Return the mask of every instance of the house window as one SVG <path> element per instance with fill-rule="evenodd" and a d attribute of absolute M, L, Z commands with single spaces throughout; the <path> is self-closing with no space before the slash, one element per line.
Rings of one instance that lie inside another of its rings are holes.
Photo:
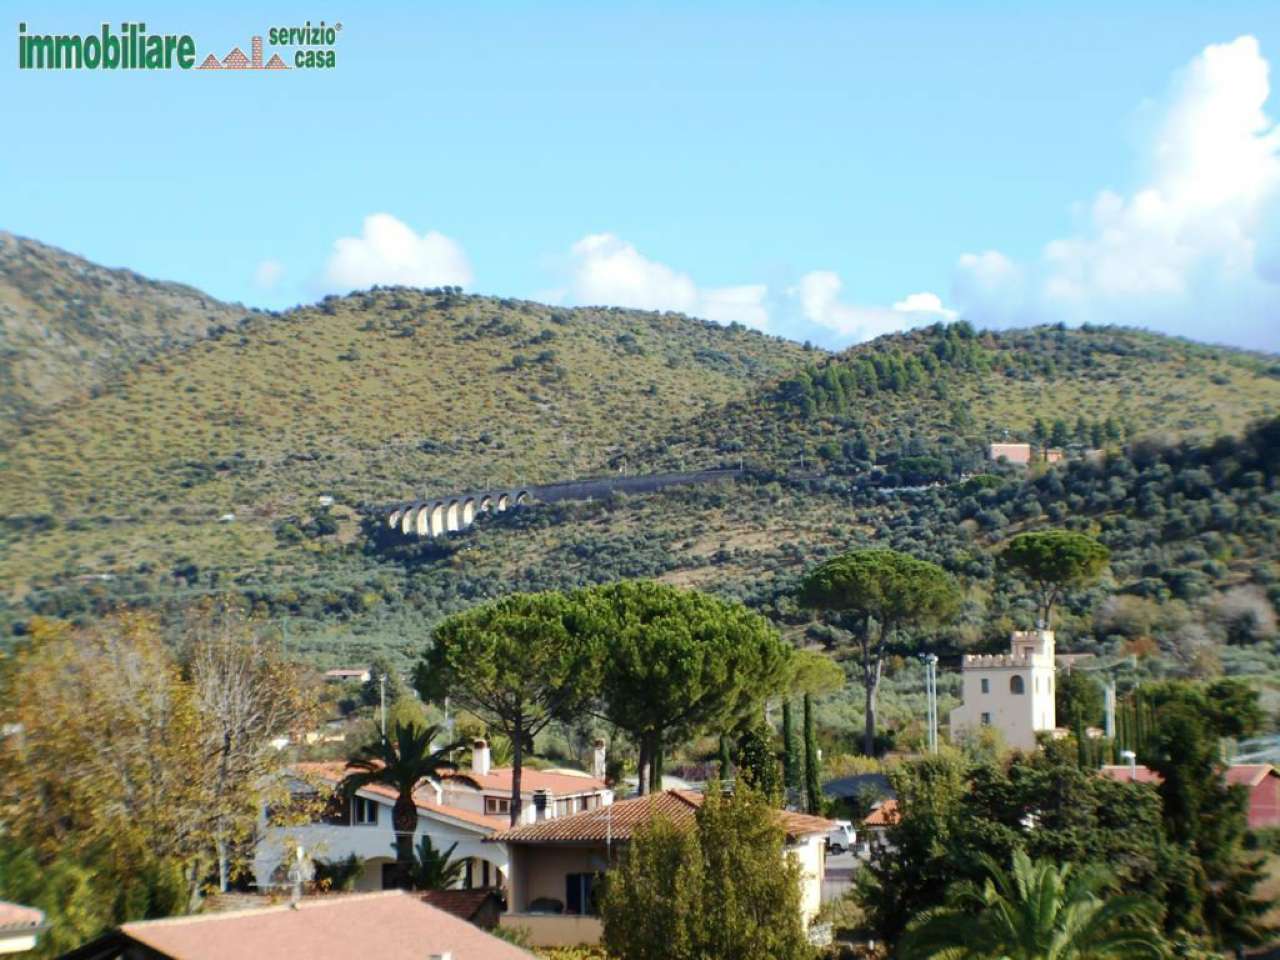
<path fill-rule="evenodd" d="M 376 825 L 378 821 L 378 803 L 370 799 L 358 796 L 352 799 L 352 822 L 357 825 Z"/>
<path fill-rule="evenodd" d="M 1025 691 L 1025 684 L 1022 675 L 1013 675 L 1010 680 L 1010 693 L 1017 695 L 1022 695 Z"/>
<path fill-rule="evenodd" d="M 510 801 L 509 797 L 497 797 L 485 796 L 485 813 L 489 815 L 505 815 L 510 813 Z"/>
<path fill-rule="evenodd" d="M 981 688 L 981 693 L 986 694 L 990 693 L 990 684 L 988 678 L 983 678 L 980 680 Z"/>
<path fill-rule="evenodd" d="M 565 913 L 570 914 L 581 914 L 597 915 L 598 909 L 595 886 L 596 875 L 591 873 L 571 873 L 566 876 L 566 904 Z"/>
<path fill-rule="evenodd" d="M 983 712 L 981 715 L 981 724 L 984 726 L 990 726 L 991 722 L 991 714 L 988 712 Z"/>

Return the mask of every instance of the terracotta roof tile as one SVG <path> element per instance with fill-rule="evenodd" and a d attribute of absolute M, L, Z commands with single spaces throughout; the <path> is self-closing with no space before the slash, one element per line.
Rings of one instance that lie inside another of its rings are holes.
<path fill-rule="evenodd" d="M 555 818 L 515 828 L 490 837 L 489 841 L 537 844 L 544 843 L 622 841 L 629 839 L 637 828 L 647 823 L 655 816 L 665 816 L 678 826 L 691 823 L 704 798 L 702 794 L 686 790 L 668 790 L 658 794 L 645 795 L 569 816 Z M 835 824 L 830 820 L 781 810 L 778 817 L 790 838 L 828 832 Z"/>
<path fill-rule="evenodd" d="M 865 827 L 886 827 L 895 825 L 899 821 L 898 804 L 896 799 L 890 798 L 885 800 L 869 813 L 862 822 Z"/>
<path fill-rule="evenodd" d="M 6 901 L 0 901 L 0 931 L 6 932 L 19 931 L 43 926 L 44 921 L 44 914 L 39 910 Z"/>
<path fill-rule="evenodd" d="M 477 888 L 475 889 L 450 889 L 425 891 L 419 894 L 424 901 L 430 905 L 467 921 L 471 921 L 485 904 L 492 898 L 501 896 L 495 888 Z"/>
<path fill-rule="evenodd" d="M 456 960 L 528 960 L 532 955 L 424 902 L 419 897 L 402 891 L 303 900 L 297 907 L 281 906 L 124 924 L 119 930 L 126 937 L 176 960 L 222 960 L 227 957 L 280 958 L 307 957 L 311 960 L 349 960 L 353 957 L 375 956 L 380 960 L 420 960 L 434 953 L 451 952 Z"/>
<path fill-rule="evenodd" d="M 1269 764 L 1232 764 L 1227 767 L 1226 778 L 1228 784 L 1256 787 L 1268 776 L 1276 773 L 1275 769 Z"/>
<path fill-rule="evenodd" d="M 587 774 L 544 771 L 525 768 L 522 772 L 522 793 L 544 789 L 558 796 L 597 792 L 608 788 L 606 783 Z M 482 775 L 466 769 L 446 777 L 446 780 L 457 780 L 470 782 L 482 790 L 501 790 L 509 793 L 512 786 L 512 769 L 508 767 L 497 767 Z"/>

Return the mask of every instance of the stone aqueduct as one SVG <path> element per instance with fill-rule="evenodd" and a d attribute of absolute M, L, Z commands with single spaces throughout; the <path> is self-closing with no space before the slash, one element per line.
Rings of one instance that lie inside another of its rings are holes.
<path fill-rule="evenodd" d="M 742 477 L 743 469 L 715 469 L 701 471 L 598 478 L 543 485 L 522 485 L 402 502 L 374 509 L 384 517 L 389 528 L 399 530 L 403 535 L 435 538 L 461 531 L 473 525 L 478 516 L 485 513 L 501 513 L 531 504 L 594 499 L 617 493 L 638 494 L 655 492 L 669 486 L 709 483 Z"/>

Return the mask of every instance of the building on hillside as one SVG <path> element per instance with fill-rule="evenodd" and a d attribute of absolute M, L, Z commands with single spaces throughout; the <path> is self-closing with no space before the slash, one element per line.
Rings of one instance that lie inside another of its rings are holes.
<path fill-rule="evenodd" d="M 39 936 L 48 929 L 43 912 L 36 909 L 0 900 L 0 954 L 15 954 L 33 950 L 37 947 Z"/>
<path fill-rule="evenodd" d="M 332 793 L 347 773 L 344 762 L 294 764 L 291 791 L 298 796 L 329 801 L 321 820 L 299 826 L 269 827 L 264 823 L 255 857 L 255 874 L 259 890 L 286 884 L 282 873 L 297 845 L 313 857 L 335 862 L 356 855 L 364 864 L 356 890 L 382 890 L 399 885 L 398 868 L 395 860 L 392 812 L 397 794 L 390 786 L 370 785 L 348 799 Z M 467 861 L 461 884 L 465 888 L 501 888 L 506 884 L 508 864 L 506 847 L 483 842 L 495 833 L 510 827 L 511 767 L 491 767 L 488 743 L 478 739 L 473 746 L 471 768 L 443 777 L 440 783 L 424 782 L 415 793 L 419 816 L 415 847 L 425 835 L 439 851 L 458 843 L 453 857 Z M 604 741 L 596 741 L 594 764 L 601 776 L 575 770 L 522 770 L 522 823 L 534 823 L 612 804 L 614 794 L 602 778 L 605 756 Z"/>
<path fill-rule="evenodd" d="M 508 893 L 508 912 L 502 916 L 501 926 L 525 928 L 534 946 L 547 947 L 598 943 L 603 929 L 596 914 L 596 893 L 600 875 L 615 863 L 620 847 L 628 842 L 635 830 L 658 815 L 678 826 L 691 827 L 704 795 L 691 791 L 671 790 L 637 797 L 574 815 L 525 825 L 494 835 L 489 841 L 507 846 L 511 865 Z M 802 871 L 802 911 L 807 925 L 819 911 L 825 868 L 825 838 L 835 824 L 827 819 L 781 810 L 778 814 L 787 836 L 786 854 L 796 858 Z"/>
<path fill-rule="evenodd" d="M 60 960 L 224 960 L 229 957 L 277 960 L 305 957 L 309 960 L 349 960 L 356 957 L 376 957 L 380 960 L 531 960 L 532 954 L 424 902 L 421 896 L 399 891 L 372 894 L 329 896 L 246 910 L 128 923 L 65 955 Z"/>
<path fill-rule="evenodd" d="M 988 459 L 994 462 L 1004 461 L 1014 465 L 1025 466 L 1030 464 L 1032 457 L 1032 451 L 1030 443 L 1019 443 L 1002 442 L 990 444 L 988 450 Z"/>
<path fill-rule="evenodd" d="M 1232 764 L 1226 767 L 1224 775 L 1228 785 L 1242 787 L 1248 791 L 1248 826 L 1252 829 L 1266 828 L 1280 826 L 1280 773 L 1271 764 Z M 1143 765 L 1106 765 L 1099 770 L 1100 775 L 1121 782 L 1139 782 L 1157 787 L 1164 781 L 1159 773 Z"/>
<path fill-rule="evenodd" d="M 1008 746 L 1025 751 L 1035 749 L 1037 733 L 1054 731 L 1056 726 L 1054 633 L 1049 630 L 1013 633 L 1009 653 L 964 655 L 962 667 L 962 688 L 963 704 L 950 713 L 950 732 L 953 740 L 987 727 L 999 730 Z"/>
<path fill-rule="evenodd" d="M 287 826 L 268 826 L 265 810 L 254 860 L 255 881 L 260 891 L 288 889 L 287 868 L 298 846 L 312 859 L 335 862 L 356 856 L 363 866 L 354 888 L 360 891 L 375 891 L 397 887 L 400 879 L 395 854 L 392 812 L 398 794 L 390 786 L 370 785 L 347 799 L 336 790 L 346 773 L 344 762 L 298 763 L 291 768 L 290 792 L 298 802 L 309 802 L 322 811 L 313 822 Z M 452 856 L 467 863 L 461 883 L 465 887 L 503 887 L 508 867 L 506 847 L 483 843 L 488 838 L 509 825 L 507 816 L 486 816 L 471 809 L 452 806 L 441 801 L 439 784 L 423 783 L 415 793 L 419 820 L 414 839 L 415 848 L 425 835 L 439 851 L 457 844 Z"/>
<path fill-rule="evenodd" d="M 1058 463 L 1063 462 L 1066 458 L 1065 451 L 1059 448 L 1046 448 L 1043 453 L 1043 458 L 1046 463 Z"/>
<path fill-rule="evenodd" d="M 561 768 L 541 770 L 523 767 L 521 779 L 521 823 L 532 823 L 596 809 L 613 802 L 613 792 L 605 781 L 606 746 L 604 740 L 595 740 L 591 773 Z M 441 803 L 509 821 L 513 772 L 512 767 L 492 767 L 490 747 L 484 739 L 473 742 L 471 767 L 444 777 L 441 786 Z"/>

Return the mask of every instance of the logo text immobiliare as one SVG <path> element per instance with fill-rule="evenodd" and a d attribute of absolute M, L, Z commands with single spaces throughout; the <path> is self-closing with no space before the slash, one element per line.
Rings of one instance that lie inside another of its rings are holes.
<path fill-rule="evenodd" d="M 197 67 L 196 43 L 192 35 L 148 33 L 143 22 L 122 22 L 117 32 L 109 23 L 103 23 L 99 32 L 82 35 L 28 34 L 26 22 L 18 26 L 19 69 L 65 70 L 191 70 L 283 70 L 291 68 L 277 52 L 264 61 L 263 37 L 257 34 L 251 38 L 249 57 L 237 46 L 221 58 L 210 52 Z M 272 45 L 299 48 L 292 54 L 293 66 L 300 68 L 333 68 L 336 64 L 335 46 L 342 24 L 327 25 L 322 20 L 317 27 L 309 21 L 299 27 L 272 27 L 266 32 Z"/>

